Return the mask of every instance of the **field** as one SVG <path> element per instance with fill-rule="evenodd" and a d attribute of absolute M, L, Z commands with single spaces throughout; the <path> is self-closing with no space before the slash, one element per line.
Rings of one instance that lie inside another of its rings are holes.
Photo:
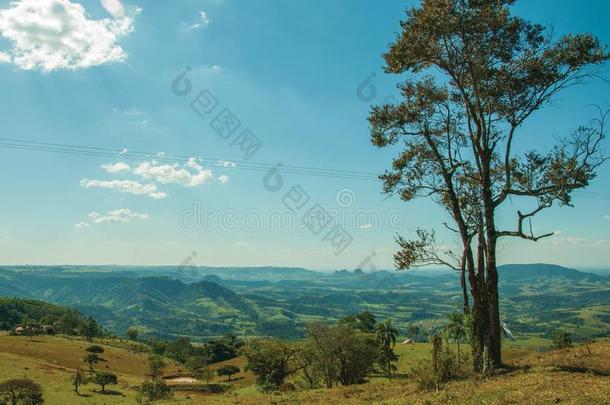
<path fill-rule="evenodd" d="M 536 348 L 549 342 L 537 339 L 506 343 L 505 358 L 510 367 L 504 372 L 493 377 L 456 380 L 449 383 L 440 392 L 421 392 L 409 378 L 408 373 L 414 362 L 429 355 L 429 344 L 396 345 L 396 351 L 400 356 L 398 376 L 391 380 L 373 375 L 367 384 L 316 390 L 299 390 L 290 393 L 262 394 L 255 389 L 253 375 L 244 371 L 233 376 L 230 383 L 223 377 L 215 377 L 214 382 L 230 385 L 230 390 L 223 394 L 206 394 L 190 392 L 176 392 L 172 400 L 158 403 L 195 404 L 211 403 L 222 404 L 259 404 L 264 403 L 307 404 L 312 403 L 363 404 L 447 403 L 470 404 L 563 403 L 584 404 L 604 404 L 610 397 L 610 340 L 604 340 L 590 345 L 559 351 L 538 352 Z M 47 404 L 132 404 L 136 402 L 136 387 L 144 380 L 146 372 L 146 353 L 133 353 L 138 346 L 119 340 L 103 340 L 95 342 L 105 346 L 104 361 L 99 368 L 114 371 L 119 377 L 118 385 L 108 387 L 106 394 L 102 394 L 97 386 L 90 384 L 81 387 L 80 394 L 74 393 L 70 380 L 77 367 L 85 368 L 80 360 L 87 344 L 81 340 L 47 336 L 32 338 L 2 335 L 0 339 L 0 380 L 22 377 L 31 378 L 43 386 Z M 188 375 L 179 366 L 170 363 L 165 374 Z M 245 363 L 243 357 L 214 365 L 214 369 L 226 363 L 237 365 L 243 370 Z"/>

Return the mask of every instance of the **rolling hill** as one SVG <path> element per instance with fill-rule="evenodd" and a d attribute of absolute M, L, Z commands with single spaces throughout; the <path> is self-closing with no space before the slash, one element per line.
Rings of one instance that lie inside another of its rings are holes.
<path fill-rule="evenodd" d="M 47 300 L 53 303 L 70 306 L 97 319 L 109 330 L 121 334 L 134 325 L 144 334 L 170 338 L 179 335 L 201 340 L 231 332 L 241 335 L 272 335 L 291 338 L 302 336 L 304 322 L 319 320 L 332 320 L 363 310 L 370 310 L 381 318 L 392 318 L 401 329 L 414 322 L 424 323 L 431 327 L 441 324 L 446 314 L 459 306 L 461 301 L 458 274 L 442 272 L 437 276 L 423 275 L 417 272 L 380 271 L 372 273 L 357 271 L 317 272 L 300 268 L 273 268 L 149 267 L 127 266 L 0 266 L 0 295 Z M 560 326 L 584 337 L 608 336 L 607 324 L 610 319 L 610 278 L 547 264 L 499 266 L 502 316 L 517 335 L 549 336 Z"/>

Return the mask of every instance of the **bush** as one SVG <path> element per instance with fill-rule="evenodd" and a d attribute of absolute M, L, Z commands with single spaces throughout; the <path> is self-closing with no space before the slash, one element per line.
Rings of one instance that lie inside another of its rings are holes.
<path fill-rule="evenodd" d="M 94 344 L 89 346 L 85 349 L 87 352 L 94 353 L 104 353 L 105 350 L 104 349 L 102 346 Z"/>
<path fill-rule="evenodd" d="M 159 378 L 153 380 L 145 381 L 140 388 L 139 392 L 143 398 L 144 398 L 148 401 L 154 401 L 159 400 L 168 399 L 172 397 L 172 392 L 163 379 Z"/>
<path fill-rule="evenodd" d="M 428 391 L 439 390 L 446 382 L 460 374 L 460 369 L 454 353 L 447 347 L 443 349 L 440 336 L 433 336 L 433 347 L 432 358 L 429 360 L 421 360 L 415 365 L 411 371 L 411 377 L 416 383 L 419 389 Z"/>
<path fill-rule="evenodd" d="M 227 364 L 222 366 L 216 371 L 219 376 L 226 376 L 228 377 L 228 381 L 231 381 L 231 377 L 232 375 L 240 372 L 240 368 L 234 365 Z"/>
<path fill-rule="evenodd" d="M 571 334 L 568 333 L 564 331 L 556 331 L 556 332 L 553 338 L 553 348 L 556 349 L 562 349 L 572 347 L 573 343 Z"/>
<path fill-rule="evenodd" d="M 279 391 L 282 392 L 292 392 L 296 391 L 296 388 L 294 384 L 288 382 L 284 382 L 279 388 Z"/>

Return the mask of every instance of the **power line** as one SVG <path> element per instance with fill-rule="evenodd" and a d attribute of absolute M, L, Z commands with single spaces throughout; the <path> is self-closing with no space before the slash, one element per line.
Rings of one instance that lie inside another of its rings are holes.
<path fill-rule="evenodd" d="M 103 147 L 43 142 L 6 138 L 0 138 L 0 148 L 5 149 L 46 152 L 80 156 L 103 158 L 114 158 L 126 160 L 140 161 L 144 159 L 151 159 L 165 163 L 183 163 L 193 156 L 166 154 L 160 155 L 156 153 L 130 150 L 124 153 L 122 149 Z M 287 165 L 282 164 L 280 169 L 282 173 L 353 180 L 376 181 L 380 180 L 376 174 L 368 172 L 303 166 Z M 278 166 L 274 164 L 225 159 L 207 158 L 196 156 L 198 160 L 207 165 L 231 169 L 267 172 Z M 603 200 L 610 200 L 610 193 L 586 191 L 574 191 L 574 197 L 582 199 Z"/>
<path fill-rule="evenodd" d="M 93 157 L 114 158 L 129 160 L 153 159 L 160 162 L 171 163 L 182 163 L 193 156 L 180 155 L 161 155 L 149 152 L 135 151 L 128 151 L 124 153 L 115 148 L 96 147 L 20 140 L 7 138 L 0 138 L 0 148 L 18 150 L 36 151 Z M 357 180 L 378 181 L 377 174 L 357 171 L 288 165 L 282 164 L 280 169 L 282 173 L 286 173 Z M 278 165 L 273 164 L 224 159 L 206 158 L 195 156 L 198 160 L 205 164 L 224 168 L 267 172 Z M 231 164 L 226 162 L 235 163 L 235 167 Z"/>

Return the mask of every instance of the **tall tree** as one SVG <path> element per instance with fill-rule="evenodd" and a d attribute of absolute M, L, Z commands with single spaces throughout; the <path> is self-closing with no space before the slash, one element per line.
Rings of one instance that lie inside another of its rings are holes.
<path fill-rule="evenodd" d="M 401 22 L 402 31 L 385 53 L 386 73 L 411 75 L 399 85 L 402 101 L 396 105 L 386 104 L 373 107 L 370 116 L 372 142 L 380 148 L 400 144 L 402 148 L 391 169 L 382 176 L 385 192 L 398 194 L 405 202 L 423 196 L 431 197 L 448 211 L 455 224 L 446 226 L 457 233 L 462 246 L 458 255 L 464 282 L 467 277 L 471 299 L 473 358 L 475 368 L 483 372 L 501 364 L 501 331 L 498 302 L 497 243 L 500 238 L 511 237 L 537 241 L 553 233 L 534 234 L 531 219 L 553 205 L 571 205 L 571 192 L 587 186 L 604 160 L 599 148 L 604 136 L 605 114 L 589 125 L 579 127 L 545 152 L 533 151 L 517 154 L 515 144 L 529 136 L 522 126 L 532 114 L 546 105 L 562 90 L 596 76 L 600 65 L 610 58 L 605 46 L 590 34 L 572 34 L 556 39 L 542 26 L 511 15 L 510 8 L 515 0 L 423 0 L 420 7 L 408 9 L 406 20 Z M 414 241 L 399 239 L 401 251 L 395 256 L 398 268 L 408 268 L 427 258 L 427 241 L 418 234 Z M 511 197 L 515 203 L 529 208 L 516 211 L 516 226 L 514 230 L 499 229 L 495 214 Z"/>

